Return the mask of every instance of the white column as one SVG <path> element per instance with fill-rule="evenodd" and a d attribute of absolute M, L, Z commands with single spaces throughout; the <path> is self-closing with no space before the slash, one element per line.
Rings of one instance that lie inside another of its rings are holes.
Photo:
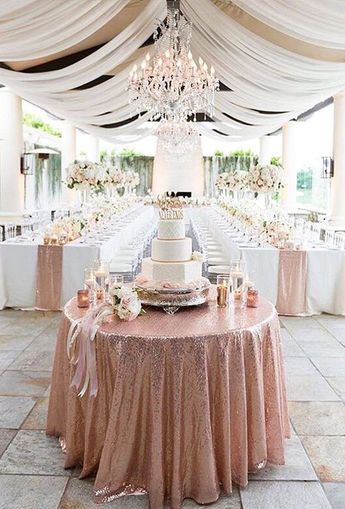
<path fill-rule="evenodd" d="M 334 178 L 333 176 L 331 183 L 331 197 L 330 218 L 333 223 L 340 226 L 345 226 L 345 199 L 344 195 L 345 187 L 345 91 L 334 96 L 334 114 L 333 137 Z"/>
<path fill-rule="evenodd" d="M 296 209 L 297 179 L 297 172 L 299 168 L 300 154 L 299 140 L 300 140 L 299 132 L 301 127 L 300 123 L 296 121 L 290 121 L 282 126 L 282 163 L 284 171 L 284 187 L 282 195 L 282 206 L 289 211 L 292 211 Z"/>
<path fill-rule="evenodd" d="M 99 142 L 99 138 L 89 134 L 87 144 L 88 142 L 87 149 L 87 159 L 93 162 L 98 163 L 100 160 Z"/>
<path fill-rule="evenodd" d="M 61 123 L 62 138 L 61 147 L 61 177 L 63 183 L 66 176 L 66 172 L 68 165 L 76 159 L 76 128 L 66 120 Z M 72 205 L 76 204 L 77 195 L 77 191 L 68 189 L 66 185 L 62 183 L 62 201 L 67 204 Z"/>
<path fill-rule="evenodd" d="M 22 99 L 7 89 L 5 88 L 0 90 L 0 190 L 0 215 L 18 215 L 23 213 L 24 207 L 24 177 L 20 172 L 20 158 L 23 151 L 23 138 Z"/>
<path fill-rule="evenodd" d="M 260 146 L 259 163 L 262 165 L 269 165 L 273 154 L 272 153 L 272 149 L 271 136 L 264 136 L 260 137 Z"/>

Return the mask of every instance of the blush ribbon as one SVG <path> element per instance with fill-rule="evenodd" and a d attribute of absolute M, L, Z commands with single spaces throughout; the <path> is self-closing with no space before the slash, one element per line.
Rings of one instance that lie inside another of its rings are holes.
<path fill-rule="evenodd" d="M 78 396 L 82 398 L 89 388 L 89 397 L 97 397 L 98 388 L 95 340 L 97 332 L 105 317 L 113 314 L 113 310 L 111 306 L 104 303 L 94 308 L 91 308 L 83 317 L 72 321 L 68 332 L 67 343 L 67 355 L 71 363 L 77 367 L 70 387 L 74 387 L 79 391 Z M 80 341 L 77 347 L 77 338 Z"/>

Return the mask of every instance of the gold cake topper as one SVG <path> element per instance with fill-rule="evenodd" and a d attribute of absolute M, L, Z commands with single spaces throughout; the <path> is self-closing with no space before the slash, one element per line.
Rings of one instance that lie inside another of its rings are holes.
<path fill-rule="evenodd" d="M 173 208 L 168 207 L 166 208 L 160 208 L 159 212 L 159 216 L 161 220 L 169 220 L 180 219 L 184 219 L 184 213 L 182 208 L 177 208 L 179 209 Z"/>

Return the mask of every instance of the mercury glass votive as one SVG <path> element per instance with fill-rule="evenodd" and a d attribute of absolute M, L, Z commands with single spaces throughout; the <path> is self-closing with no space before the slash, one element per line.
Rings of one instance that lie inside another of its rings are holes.
<path fill-rule="evenodd" d="M 81 290 L 78 290 L 77 293 L 77 306 L 80 308 L 88 308 L 89 306 L 89 290 L 85 289 Z"/>
<path fill-rule="evenodd" d="M 248 288 L 247 293 L 247 307 L 252 308 L 257 308 L 259 305 L 259 293 L 257 289 L 253 288 Z"/>

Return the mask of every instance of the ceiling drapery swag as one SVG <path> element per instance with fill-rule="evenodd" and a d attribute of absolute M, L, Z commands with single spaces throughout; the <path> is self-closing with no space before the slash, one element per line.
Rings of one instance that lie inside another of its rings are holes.
<path fill-rule="evenodd" d="M 301 2 L 286 2 L 282 0 L 181 0 L 181 11 L 192 24 L 192 36 L 191 49 L 196 60 L 200 57 L 214 67 L 222 89 L 216 93 L 213 121 L 206 127 L 197 123 L 200 132 L 209 136 L 222 139 L 245 139 L 275 131 L 284 123 L 345 88 L 345 44 L 343 36 L 345 17 L 342 0 L 305 0 Z M 66 119 L 88 132 L 116 142 L 138 140 L 153 131 L 146 124 L 149 116 L 145 113 L 136 117 L 128 103 L 127 80 L 134 63 L 140 64 L 151 44 L 156 20 L 165 18 L 167 11 L 166 0 L 70 0 L 64 2 L 28 0 L 0 2 L 0 83 L 9 87 L 20 96 L 44 108 L 60 118 Z M 110 26 L 118 27 L 101 43 L 80 56 L 48 70 L 29 69 L 37 59 L 48 62 L 60 57 L 60 53 L 72 56 L 79 43 L 86 49 L 85 42 Z M 127 24 L 122 24 L 126 13 Z"/>

